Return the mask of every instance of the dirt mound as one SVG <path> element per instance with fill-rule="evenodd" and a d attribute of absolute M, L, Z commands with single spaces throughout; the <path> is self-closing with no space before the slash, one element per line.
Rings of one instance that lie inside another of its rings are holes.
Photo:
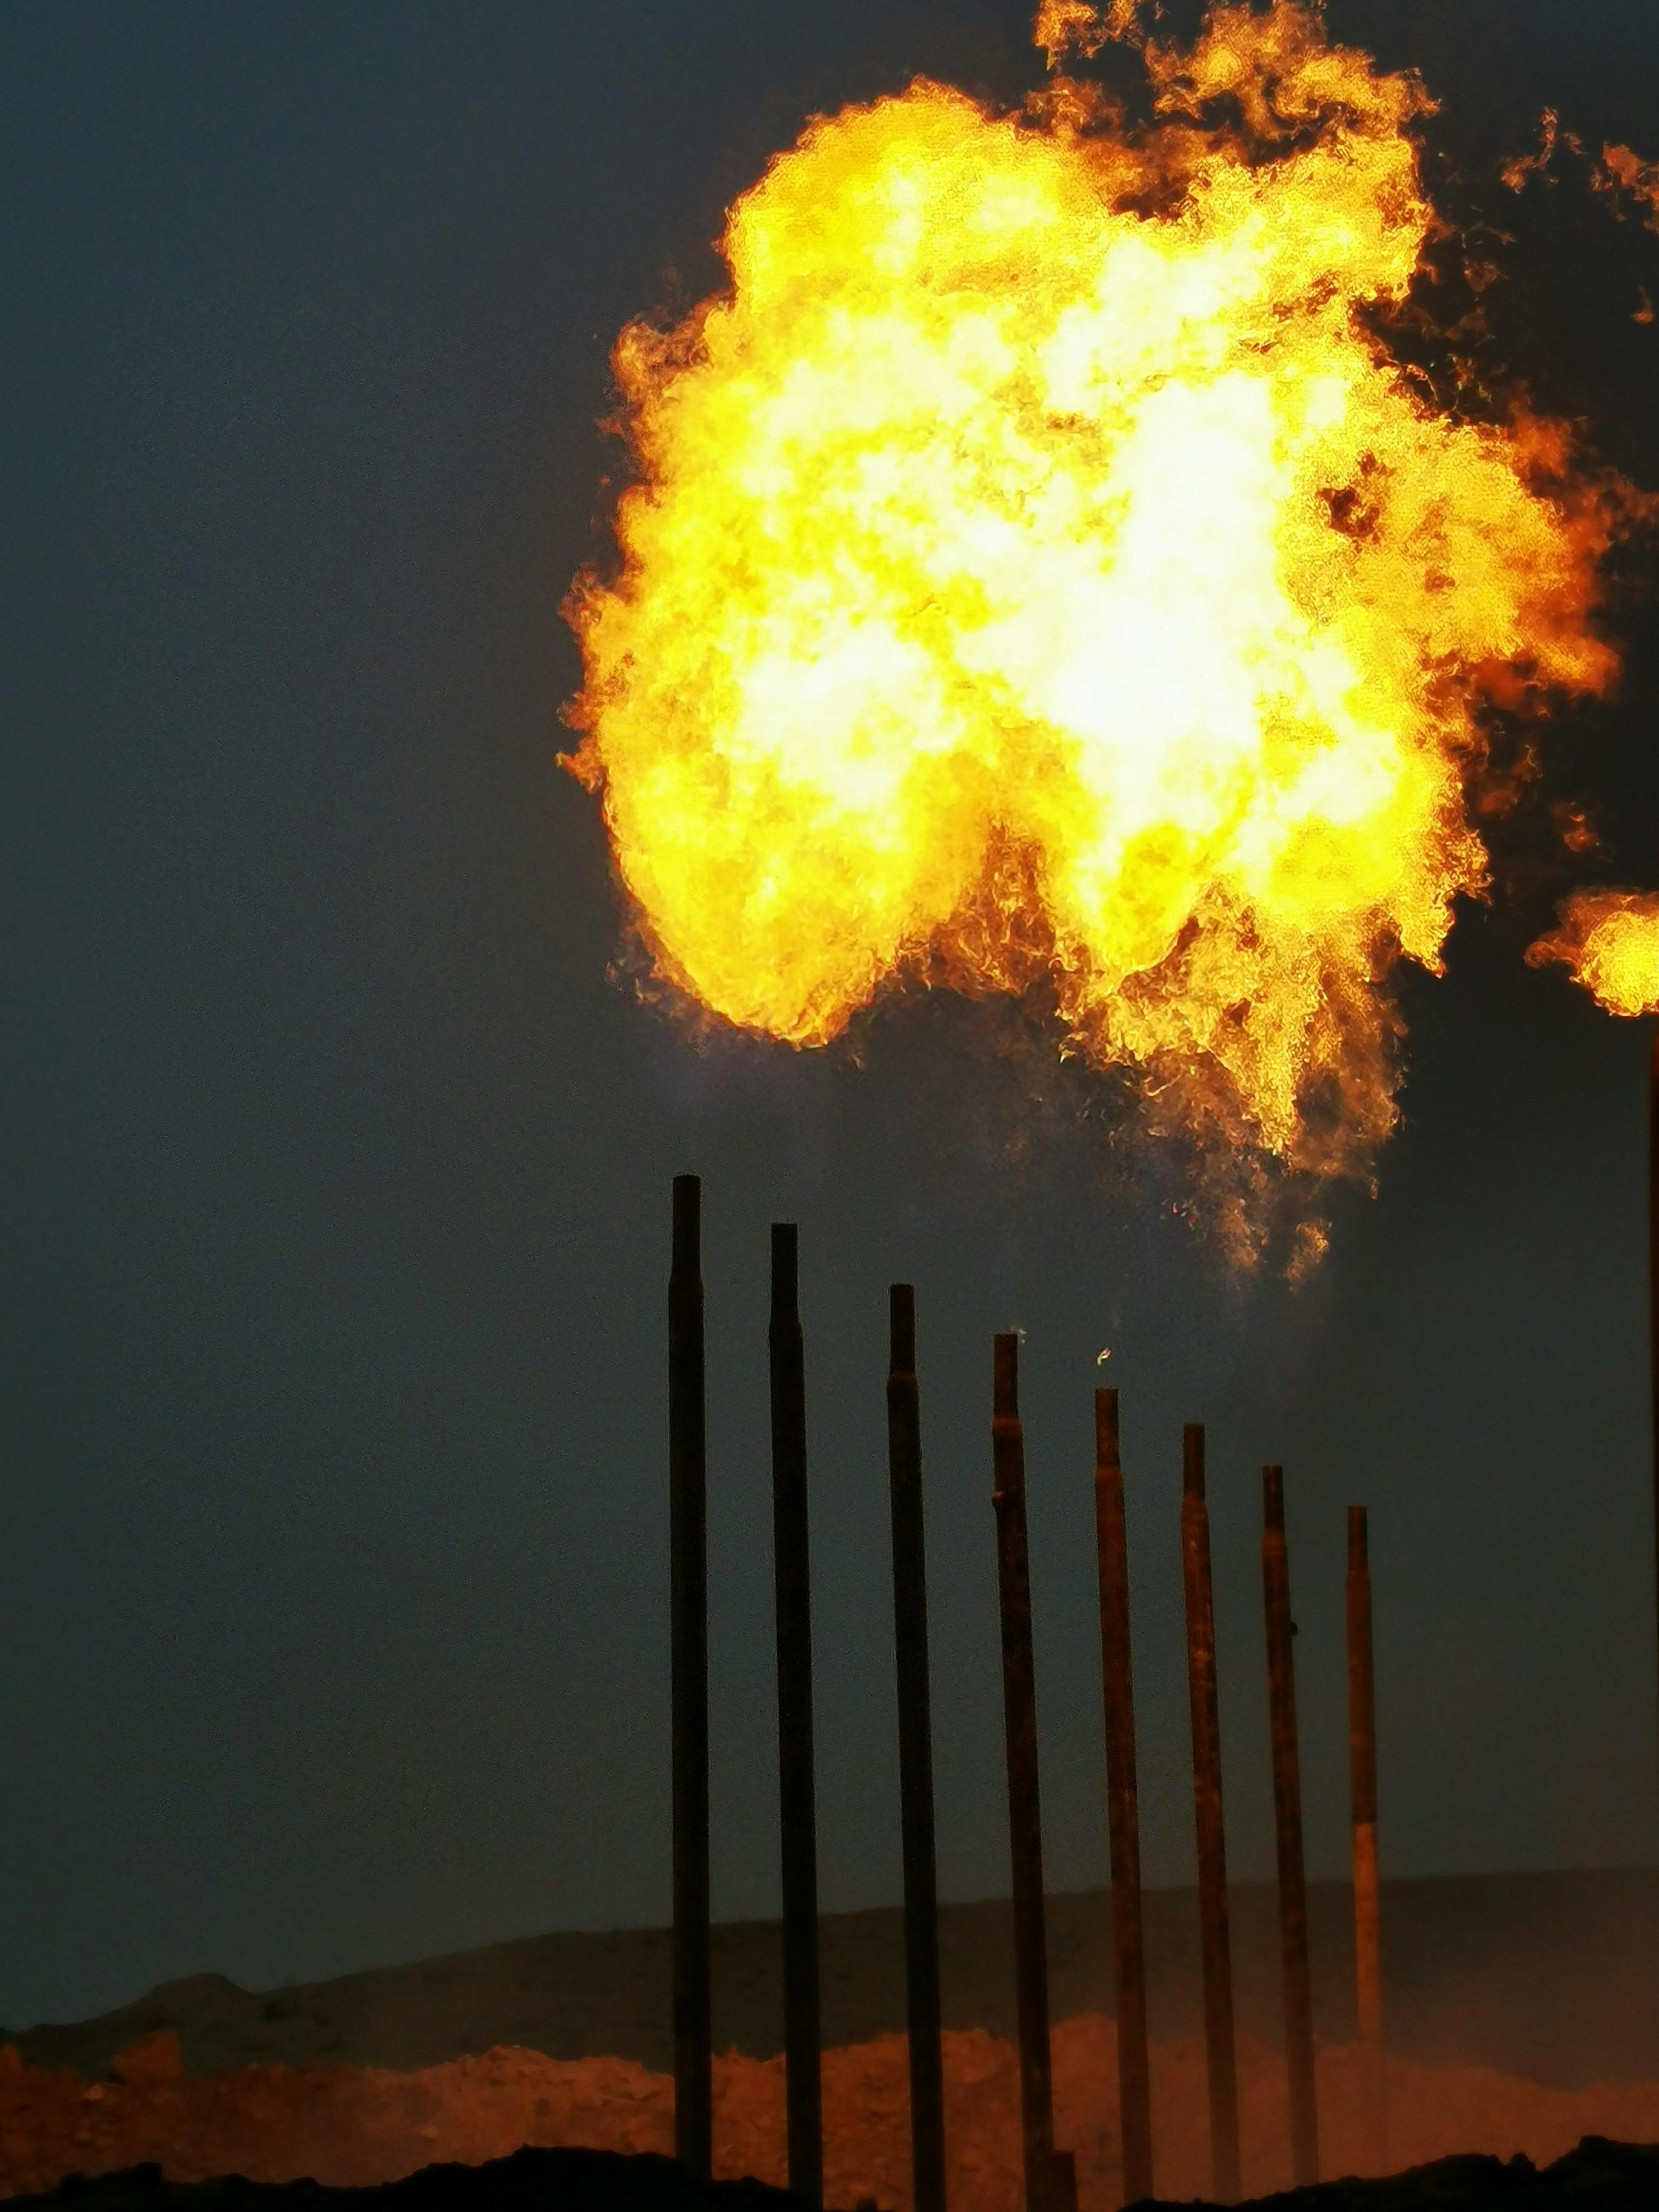
<path fill-rule="evenodd" d="M 160 2034 L 118 2059 L 111 2081 L 26 2065 L 15 2050 L 0 2050 L 0 2194 L 46 2191 L 69 2173 L 106 2174 L 150 2161 L 180 2183 L 232 2173 L 269 2183 L 308 2178 L 337 2186 L 383 2184 L 442 2160 L 477 2166 L 527 2145 L 666 2154 L 672 2149 L 672 2081 L 628 2059 L 560 2060 L 510 2047 L 410 2073 L 319 2064 L 251 2066 L 203 2080 L 184 2073 L 176 2045 Z M 1466 2153 L 1528 2156 L 1541 2166 L 1590 2136 L 1635 2142 L 1659 2139 L 1659 2084 L 1566 2092 L 1478 2069 L 1393 2063 L 1389 2074 L 1391 2170 Z M 888 2034 L 824 2056 L 826 2201 L 846 2207 L 870 2197 L 886 2212 L 910 2212 L 908 2081 L 904 2038 Z M 952 2212 L 1022 2212 L 1017 2069 L 1012 2045 L 978 2029 L 945 2037 L 947 2140 Z M 1096 2014 L 1062 2022 L 1054 2037 L 1057 2141 L 1077 2155 L 1081 2212 L 1107 2212 L 1120 2198 L 1114 2027 Z M 782 2062 L 726 2055 L 715 2070 L 715 2172 L 781 2185 L 785 2178 Z M 1159 2195 L 1191 2200 L 1208 2189 L 1207 2102 L 1201 2045 L 1167 2042 L 1153 2051 L 1153 2112 Z M 1239 2047 L 1245 2191 L 1257 2196 L 1288 2185 L 1283 2063 L 1269 2045 L 1246 2038 Z M 1324 2171 L 1338 2174 L 1364 2170 L 1358 2072 L 1346 2046 L 1320 2052 L 1319 2086 Z"/>

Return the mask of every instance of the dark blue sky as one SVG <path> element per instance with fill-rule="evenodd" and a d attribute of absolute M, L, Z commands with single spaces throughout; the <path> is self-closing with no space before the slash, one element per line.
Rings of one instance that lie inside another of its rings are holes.
<path fill-rule="evenodd" d="M 489 7 L 15 1 L 0 19 L 0 222 L 8 328 L 0 622 L 0 2021 L 75 2014 L 216 1966 L 257 1984 L 555 1927 L 665 1915 L 668 1894 L 662 1318 L 669 1179 L 706 1176 L 711 1338 L 716 1909 L 773 1909 L 769 1490 L 763 1447 L 766 1223 L 801 1221 L 813 1429 L 824 1898 L 831 1907 L 897 1896 L 898 1867 L 884 1531 L 884 1285 L 915 1279 L 920 1302 L 936 1626 L 942 1875 L 947 1894 L 1006 1881 L 989 1504 L 986 1336 L 1027 1329 L 1027 1398 L 1051 1873 L 1057 1884 L 1101 1879 L 1104 1861 L 1089 1493 L 1090 1395 L 1103 1343 L 1125 1395 L 1149 1870 L 1160 1882 L 1191 1864 L 1176 1541 L 1180 1421 L 1211 1422 L 1231 1843 L 1241 1874 L 1271 1867 L 1255 1534 L 1264 1457 L 1283 1459 L 1290 1489 L 1316 1871 L 1340 1868 L 1346 1783 L 1340 1627 L 1342 1506 L 1374 1510 L 1386 1864 L 1392 1872 L 1635 1862 L 1659 1823 L 1641 1219 L 1642 1034 L 1520 963 L 1532 909 L 1465 918 L 1449 974 L 1408 991 L 1413 1024 L 1407 1125 L 1312 1287 L 1229 1281 L 1149 1173 L 1139 1190 L 1109 1194 L 1074 1094 L 1000 1048 L 995 1017 L 940 1006 L 883 1021 L 863 1067 L 753 1048 L 699 1054 L 607 979 L 620 921 L 591 802 L 556 769 L 557 710 L 578 680 L 556 611 L 604 500 L 606 348 L 628 315 L 713 283 L 720 211 L 808 112 L 897 87 L 916 71 L 1014 92 L 1032 76 L 1023 6 L 989 0 Z M 1423 62 L 1472 190 L 1547 100 L 1591 140 L 1659 150 L 1659 40 L 1651 0 L 1352 0 L 1336 25 Z M 1659 484 L 1658 337 L 1607 304 L 1659 242 L 1603 223 L 1616 283 L 1584 278 L 1577 231 L 1541 191 L 1518 243 L 1506 311 L 1537 350 L 1540 388 L 1583 413 L 1605 450 Z M 1624 702 L 1553 739 L 1563 789 L 1600 799 L 1626 879 L 1659 881 L 1651 599 L 1620 618 L 1634 640 Z"/>

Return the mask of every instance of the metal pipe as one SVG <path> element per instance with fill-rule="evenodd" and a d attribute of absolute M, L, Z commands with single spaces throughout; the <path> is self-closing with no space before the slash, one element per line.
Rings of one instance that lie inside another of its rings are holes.
<path fill-rule="evenodd" d="M 694 1175 L 674 1178 L 672 1261 L 669 1289 L 669 1376 L 673 1909 L 673 2001 L 676 2155 L 695 2173 L 707 2179 L 712 2162 L 712 2047 L 709 1959 L 709 1826 L 707 1608 L 706 1476 L 703 1307 L 700 1253 L 701 1182 Z"/>
<path fill-rule="evenodd" d="M 798 1231 L 794 1224 L 773 1224 L 771 1232 L 771 1299 L 769 1335 L 770 1379 L 775 1592 L 788 2189 L 814 2206 L 823 2203 L 823 2149 L 811 1590 L 803 1334 L 799 1317 Z"/>
<path fill-rule="evenodd" d="M 1375 2172 L 1386 2172 L 1388 2164 L 1381 1959 L 1376 1767 L 1371 1595 L 1366 1508 L 1349 1507 L 1346 1588 L 1346 1633 L 1351 1759 L 1352 1862 L 1356 1957 L 1357 2034 L 1364 2085 L 1363 2096 L 1370 2158 Z"/>
<path fill-rule="evenodd" d="M 1264 1467 L 1262 1561 L 1284 1996 L 1285 2034 L 1294 2186 L 1307 2187 L 1319 2179 L 1318 2133 L 1293 1644 L 1296 1630 L 1291 1610 L 1282 1468 Z"/>
<path fill-rule="evenodd" d="M 993 1443 L 998 1553 L 1026 2212 L 1051 2212 L 1056 2193 L 1036 1723 L 1022 1428 L 1018 1412 L 1018 1336 L 1000 1334 L 994 1340 Z"/>
<path fill-rule="evenodd" d="M 1205 1489 L 1205 1431 L 1202 1425 L 1187 1425 L 1183 1437 L 1182 1543 L 1213 2191 L 1222 2203 L 1236 2201 L 1240 2193 L 1240 2140 L 1209 1530 Z"/>
<path fill-rule="evenodd" d="M 1127 2204 L 1153 2196 L 1153 2172 L 1136 1765 L 1124 1489 L 1119 1444 L 1118 1393 L 1104 1388 L 1096 1392 L 1096 1461 L 1094 1483 L 1102 1643 L 1113 1923 L 1122 2196 Z"/>
<path fill-rule="evenodd" d="M 940 1990 L 925 1542 L 914 1290 L 909 1285 L 893 1285 L 890 1291 L 890 1367 L 887 1402 L 894 1585 L 914 2212 L 945 2212 L 945 2181 Z"/>
<path fill-rule="evenodd" d="M 1656 1569 L 1659 1573 L 1659 1027 L 1656 1027 L 1650 1049 L 1649 1072 L 1649 1202 L 1650 1375 L 1656 1551 Z"/>

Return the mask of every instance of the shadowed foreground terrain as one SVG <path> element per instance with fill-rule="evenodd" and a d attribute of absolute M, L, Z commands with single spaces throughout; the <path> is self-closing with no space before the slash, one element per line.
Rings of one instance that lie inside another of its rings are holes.
<path fill-rule="evenodd" d="M 191 2185 L 170 2182 L 151 2164 L 88 2181 L 77 2178 L 51 2194 L 27 2202 L 76 2206 L 82 2212 L 800 2212 L 800 2200 L 752 2180 L 702 2182 L 672 2158 L 580 2150 L 523 2150 L 482 2166 L 433 2166 L 404 2179 L 365 2188 L 334 2188 L 304 2181 L 273 2185 L 233 2176 Z"/>
<path fill-rule="evenodd" d="M 483 2167 L 432 2166 L 406 2179 L 366 2190 L 332 2190 L 306 2181 L 275 2187 L 234 2178 L 193 2185 L 167 2184 L 154 2166 L 132 2169 L 94 2183 L 75 2182 L 32 2203 L 72 2208 L 72 2212 L 797 2212 L 802 2200 L 752 2182 L 700 2184 L 672 2160 L 587 2152 L 525 2150 Z M 1253 2202 L 1315 2212 L 1449 2212 L 1489 2207 L 1516 2212 L 1561 2205 L 1585 2212 L 1615 2212 L 1659 2202 L 1659 2151 L 1591 2139 L 1542 2172 L 1524 2160 L 1458 2157 L 1383 2180 L 1338 2182 Z"/>

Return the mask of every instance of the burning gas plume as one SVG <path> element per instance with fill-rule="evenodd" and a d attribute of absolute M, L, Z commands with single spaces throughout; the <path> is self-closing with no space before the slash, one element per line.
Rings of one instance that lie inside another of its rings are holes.
<path fill-rule="evenodd" d="M 1590 625 L 1607 520 L 1575 487 L 1566 433 L 1524 412 L 1497 427 L 1442 413 L 1376 333 L 1410 287 L 1431 224 L 1412 130 L 1431 105 L 1419 82 L 1328 43 L 1316 15 L 1280 0 L 1266 14 L 1219 5 L 1192 49 L 1145 46 L 1156 120 L 1133 128 L 1090 86 L 1060 76 L 1021 113 L 999 113 L 938 82 L 814 121 L 731 210 L 722 247 L 731 286 L 670 330 L 630 325 L 613 357 L 637 477 L 618 502 L 619 574 L 580 578 L 568 606 L 586 658 L 575 769 L 602 798 L 617 863 L 659 975 L 726 1022 L 801 1046 L 822 1046 L 895 983 L 1049 994 L 1059 1048 L 1129 1073 L 1158 1123 L 1322 1174 L 1361 1168 L 1395 1121 L 1395 965 L 1438 966 L 1455 898 L 1483 886 L 1486 858 L 1472 816 L 1487 702 L 1520 712 L 1607 686 L 1615 658 Z M 1046 0 L 1037 30 L 1053 60 L 1129 33 L 1134 9 Z"/>
<path fill-rule="evenodd" d="M 1659 1012 L 1659 894 L 1613 890 L 1575 892 L 1562 904 L 1559 929 L 1534 945 L 1527 956 L 1534 964 L 1564 963 L 1606 1012 L 1629 1018 Z"/>

